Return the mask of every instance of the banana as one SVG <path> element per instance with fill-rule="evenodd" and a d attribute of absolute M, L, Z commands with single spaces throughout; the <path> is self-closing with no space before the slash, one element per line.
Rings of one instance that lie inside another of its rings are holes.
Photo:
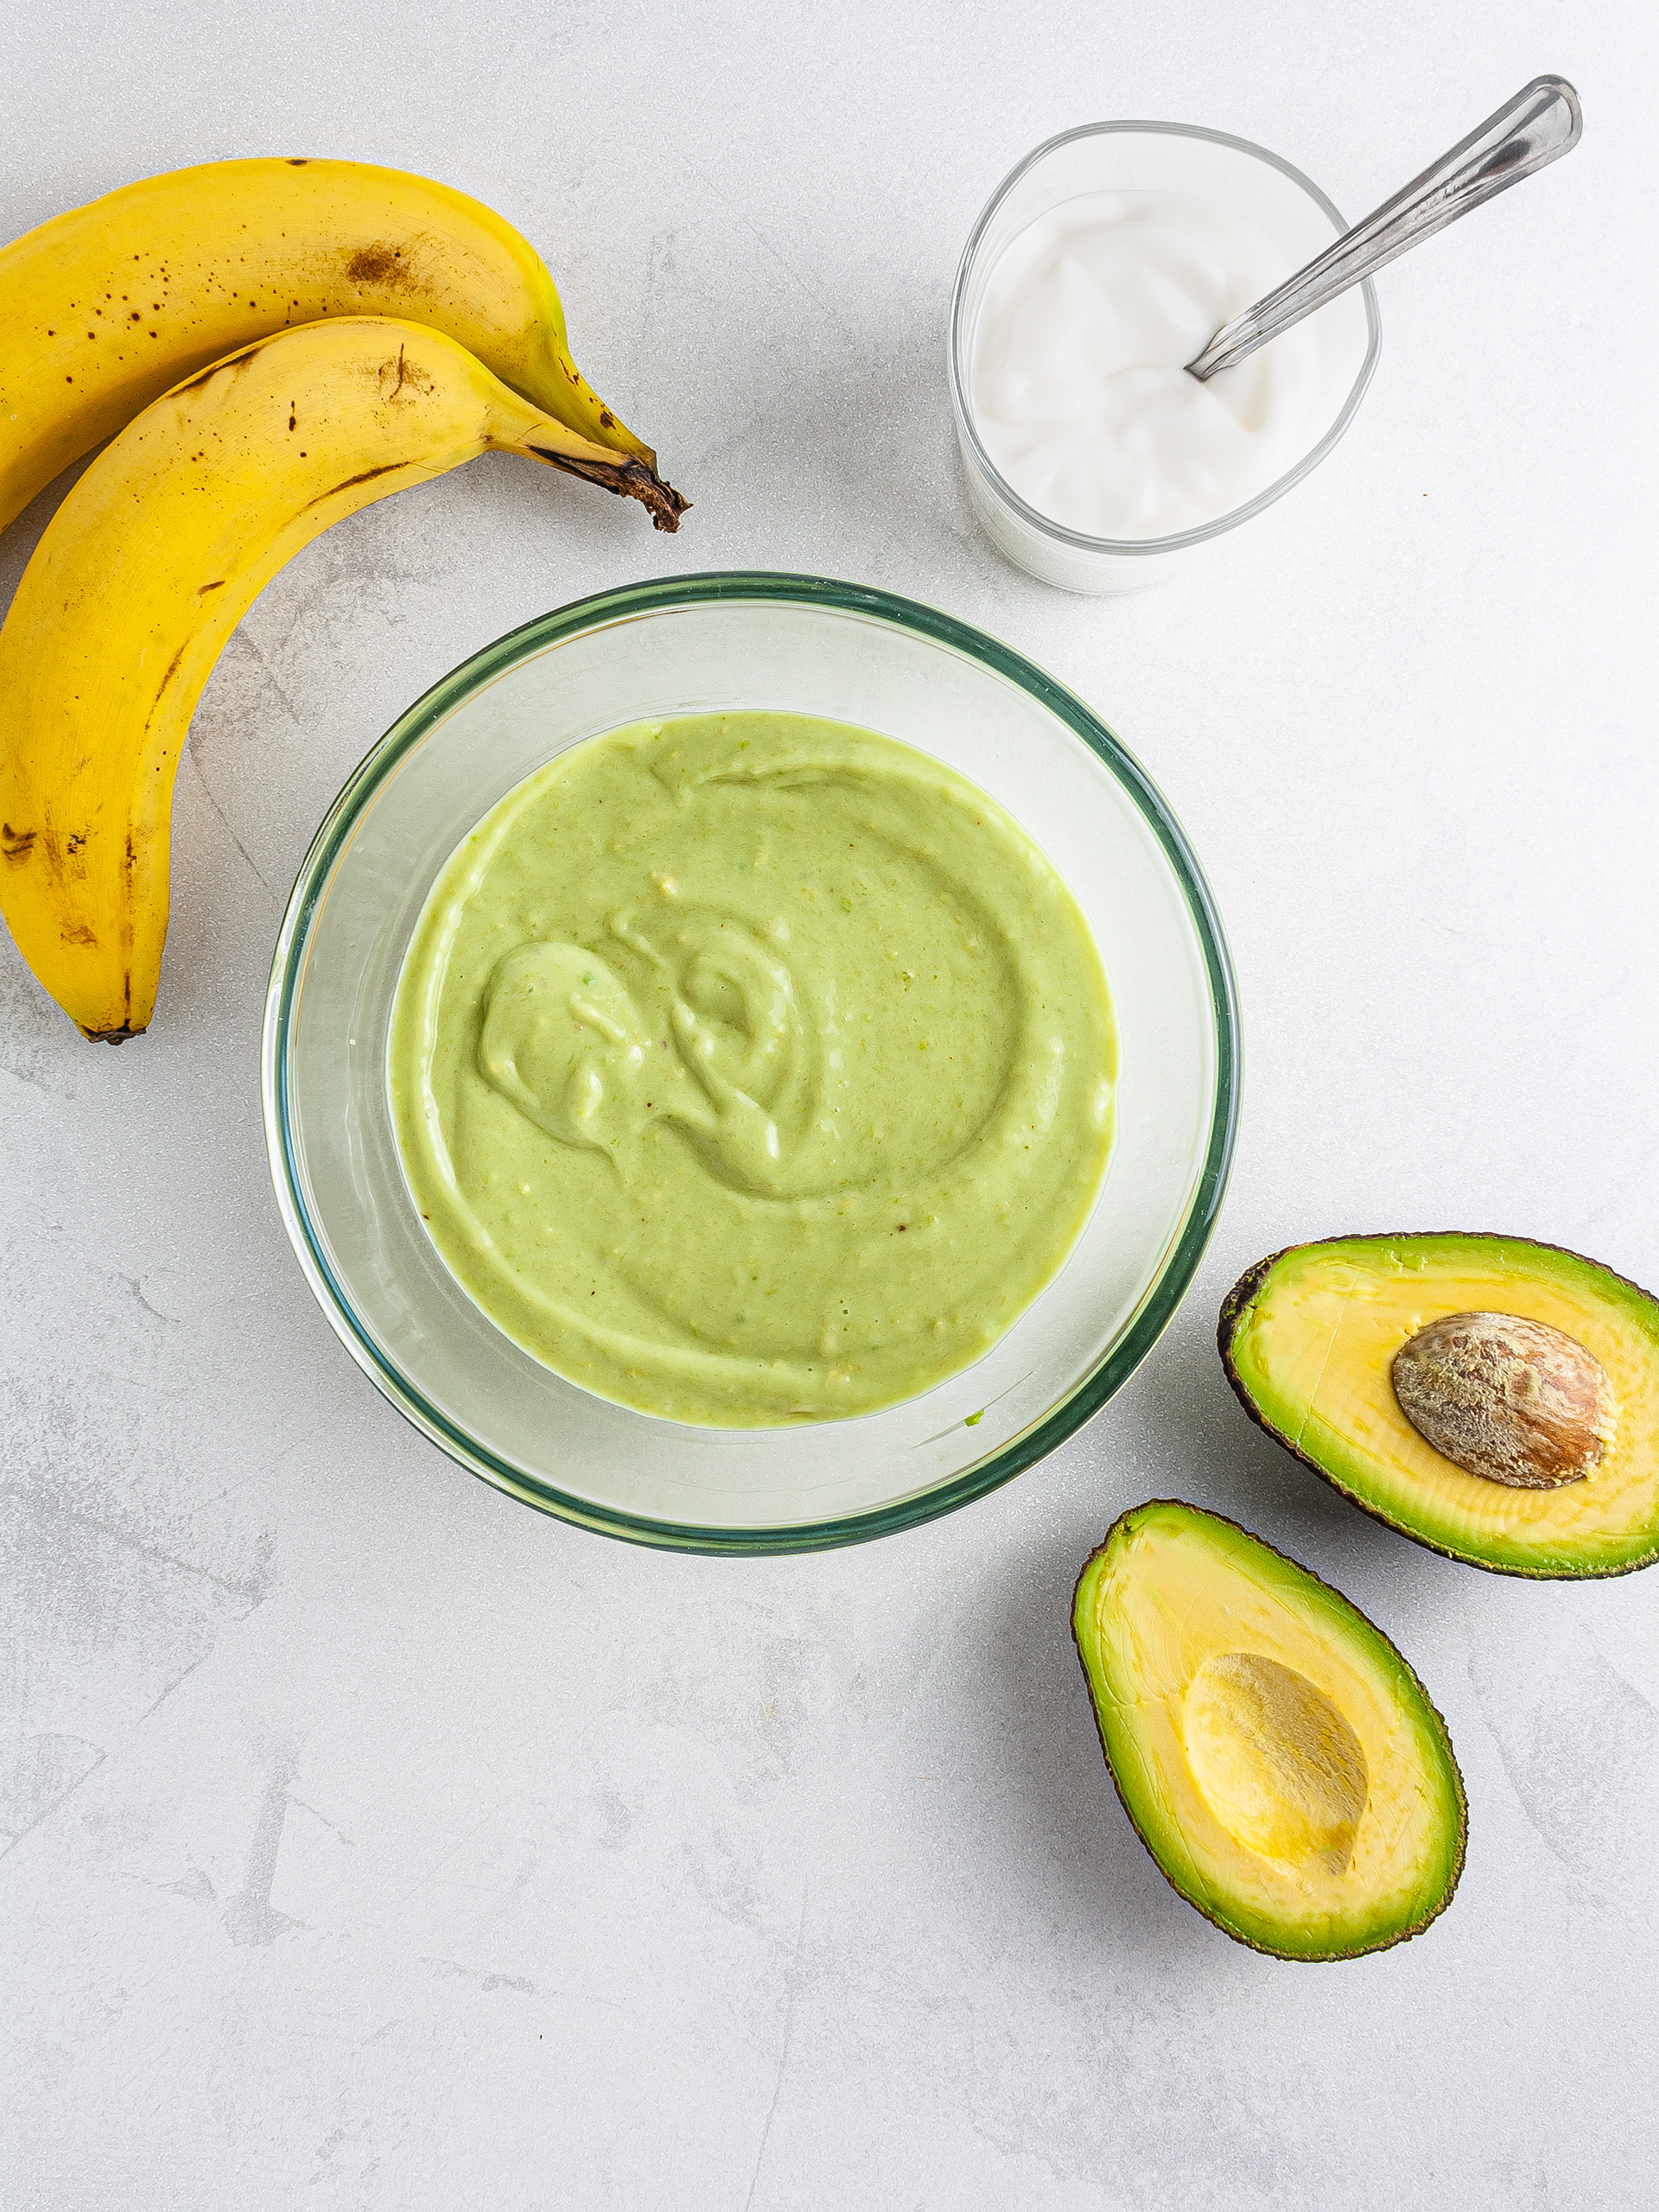
<path fill-rule="evenodd" d="M 561 303 L 548 270 L 524 238 L 490 209 L 455 190 L 415 175 L 346 161 L 251 159 L 205 164 L 140 181 L 47 222 L 0 251 L 0 530 L 62 470 L 181 379 L 260 336 L 321 318 L 380 314 L 424 323 L 451 336 L 545 413 L 589 440 L 656 468 L 656 456 L 603 404 L 571 361 Z"/>
<path fill-rule="evenodd" d="M 265 582 L 312 537 L 365 505 L 458 466 L 488 448 L 512 449 L 639 499 L 671 526 L 683 504 L 642 461 L 588 441 L 512 391 L 452 339 L 416 323 L 370 317 L 317 321 L 261 339 L 158 398 L 111 442 L 68 493 L 29 563 L 0 636 L 0 908 L 35 976 L 89 1038 L 118 1042 L 144 1029 L 152 1010 L 168 918 L 170 810 L 174 775 L 198 696 L 236 624 Z"/>

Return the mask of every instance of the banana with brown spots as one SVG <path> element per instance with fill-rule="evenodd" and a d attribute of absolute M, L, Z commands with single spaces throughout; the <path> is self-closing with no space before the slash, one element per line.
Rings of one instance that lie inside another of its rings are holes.
<path fill-rule="evenodd" d="M 562 306 L 549 270 L 524 238 L 485 205 L 429 178 L 372 165 L 337 160 L 265 158 L 213 162 L 139 181 L 51 219 L 0 250 L 0 529 L 66 467 L 184 378 L 253 340 L 293 326 L 335 316 L 389 315 L 424 324 L 457 340 L 511 387 L 579 435 L 656 471 L 656 457 L 601 400 L 571 360 Z"/>
<path fill-rule="evenodd" d="M 406 321 L 365 317 L 315 321 L 257 341 L 158 398 L 113 440 L 67 495 L 28 566 L 0 637 L 0 908 L 35 976 L 89 1038 L 117 1042 L 143 1031 L 151 1016 L 168 920 L 170 817 L 174 775 L 198 697 L 235 626 L 268 579 L 327 525 L 403 487 L 439 475 L 489 448 L 514 451 L 641 500 L 660 526 L 673 529 L 685 504 L 643 459 L 592 442 L 520 397 L 453 339 Z"/>

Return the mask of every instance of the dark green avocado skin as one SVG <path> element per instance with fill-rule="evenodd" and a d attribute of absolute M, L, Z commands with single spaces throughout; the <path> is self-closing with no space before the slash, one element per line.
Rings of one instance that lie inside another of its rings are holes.
<path fill-rule="evenodd" d="M 1455 1856 L 1451 1877 L 1439 1901 L 1421 1919 L 1362 1949 L 1313 1953 L 1278 1950 L 1230 1926 L 1178 1886 L 1151 1845 L 1111 1759 L 1088 1666 L 1076 1630 L 1077 1599 L 1089 1568 L 1106 1550 L 1124 1522 L 1151 1506 L 1174 1506 L 1189 1512 L 1200 1512 L 1248 1537 L 1327 1589 L 1335 1589 L 1320 1576 L 1230 1517 L 1178 1499 L 1153 1499 L 1121 1514 L 1083 1563 L 1073 1591 L 1070 1616 L 1073 1644 L 1077 1655 L 1105 1765 L 1120 1803 L 1137 1838 L 1173 1892 L 1228 1938 L 1260 1955 L 1287 1964 L 1327 1964 L 1370 1956 L 1400 1945 L 1425 1932 L 1449 1906 L 1459 1884 L 1466 1860 L 1468 1817 L 1466 1789 L 1444 1719 L 1408 1662 L 1401 1658 L 1440 1729 L 1457 1795 L 1459 1815 Z M 1249 1281 L 1258 1281 L 1270 1258 L 1247 1273 L 1236 1291 Z"/>
<path fill-rule="evenodd" d="M 1353 1491 L 1276 1427 L 1260 1411 L 1237 1373 L 1231 1353 L 1236 1327 L 1273 1267 L 1294 1252 L 1360 1241 L 1384 1243 L 1470 1236 L 1528 1243 L 1597 1268 L 1643 1297 L 1652 1297 L 1628 1278 L 1573 1249 L 1538 1240 L 1508 1237 L 1504 1232 L 1447 1231 L 1357 1232 L 1282 1247 L 1246 1269 L 1224 1299 L 1218 1317 L 1217 1347 L 1229 1384 L 1251 1421 L 1290 1455 L 1370 1517 L 1437 1555 L 1485 1572 L 1541 1581 L 1609 1579 L 1638 1571 L 1654 1562 L 1655 1554 L 1610 1565 L 1558 1570 L 1482 1560 L 1451 1549 L 1382 1511 L 1376 1505 Z"/>

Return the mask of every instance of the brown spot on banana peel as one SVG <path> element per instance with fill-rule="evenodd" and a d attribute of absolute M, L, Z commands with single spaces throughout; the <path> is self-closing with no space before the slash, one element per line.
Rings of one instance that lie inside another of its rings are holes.
<path fill-rule="evenodd" d="M 419 463 L 406 461 L 378 466 L 357 474 L 345 480 L 307 502 L 302 512 L 337 496 L 345 491 L 383 475 L 400 470 L 422 467 Z"/>
<path fill-rule="evenodd" d="M 189 380 L 175 386 L 165 397 L 178 397 L 205 385 L 212 377 L 226 370 L 243 371 L 266 341 L 262 338 L 239 351 L 213 362 Z"/>
<path fill-rule="evenodd" d="M 8 823 L 0 825 L 0 851 L 10 865 L 22 865 L 27 861 L 38 838 L 39 831 L 33 829 L 19 832 Z"/>
<path fill-rule="evenodd" d="M 397 400 L 407 384 L 416 394 L 429 394 L 436 389 L 436 380 L 417 364 L 408 359 L 406 347 L 401 345 L 395 359 L 390 357 L 371 373 L 377 378 L 382 399 L 388 403 Z"/>
<path fill-rule="evenodd" d="M 525 439 L 521 449 L 552 466 L 619 494 L 633 497 L 645 505 L 658 531 L 677 533 L 681 517 L 692 504 L 641 461 L 631 457 L 614 461 L 589 460 L 537 444 L 533 437 Z"/>
<path fill-rule="evenodd" d="M 124 1020 L 121 1024 L 100 1029 L 77 1023 L 82 1034 L 88 1041 L 118 1045 L 143 1033 L 145 1025 L 133 1026 L 130 1021 L 131 1006 L 131 971 L 130 963 L 123 976 Z M 130 856 L 131 846 L 129 838 L 128 849 Z"/>
<path fill-rule="evenodd" d="M 187 649 L 187 645 L 181 644 L 174 655 L 158 686 L 149 719 L 153 719 L 155 710 L 166 690 L 177 673 Z M 130 841 L 129 839 L 128 850 L 130 861 L 131 853 Z"/>
<path fill-rule="evenodd" d="M 346 263 L 345 274 L 352 283 L 359 284 L 409 287 L 410 273 L 404 267 L 400 251 L 380 243 L 358 248 Z"/>

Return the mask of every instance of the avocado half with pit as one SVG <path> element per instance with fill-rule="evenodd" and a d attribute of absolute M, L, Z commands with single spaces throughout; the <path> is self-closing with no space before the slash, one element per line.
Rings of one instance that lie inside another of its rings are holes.
<path fill-rule="evenodd" d="M 1130 1821 L 1171 1885 L 1229 1936 L 1281 1959 L 1319 1961 L 1359 1956 L 1416 1936 L 1446 1907 L 1462 1869 L 1466 1832 L 1465 1792 L 1444 1724 L 1411 1669 L 1386 1637 L 1332 1586 L 1225 1518 L 1175 1501 L 1154 1501 L 1122 1515 L 1084 1566 L 1073 1600 L 1073 1630 L 1109 1768 Z"/>
<path fill-rule="evenodd" d="M 1630 1571 L 1659 1558 L 1659 1300 L 1597 1262 L 1552 1246 L 1491 1235 L 1448 1233 L 1346 1237 L 1291 1247 L 1249 1268 L 1223 1302 L 1218 1338 L 1224 1366 L 1245 1409 L 1272 1437 L 1364 1510 L 1426 1546 L 1473 1566 L 1537 1579 L 1602 1576 Z"/>

